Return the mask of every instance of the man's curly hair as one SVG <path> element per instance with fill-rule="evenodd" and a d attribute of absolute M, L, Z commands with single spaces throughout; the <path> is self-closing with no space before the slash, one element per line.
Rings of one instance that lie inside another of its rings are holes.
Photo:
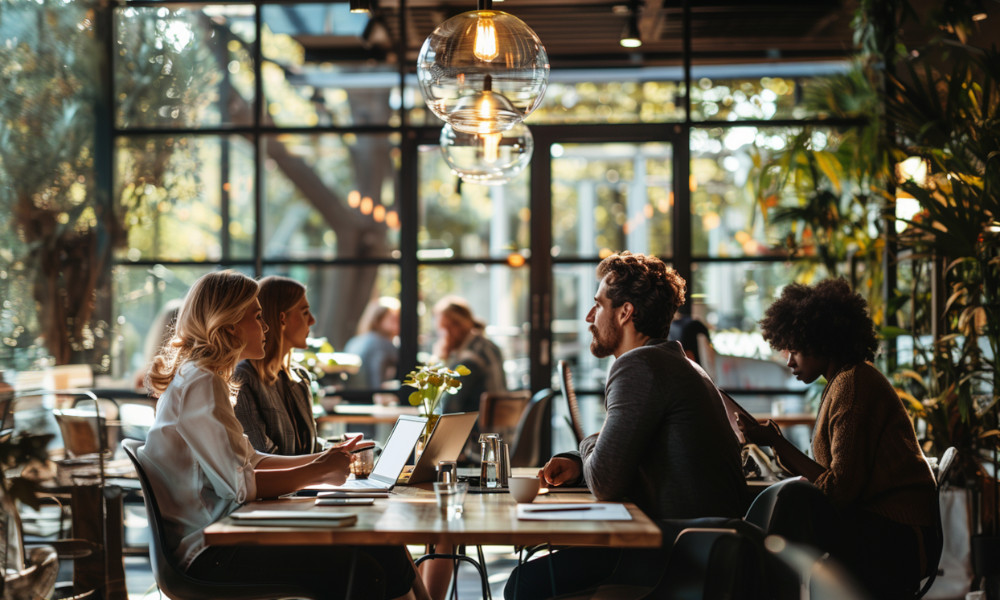
<path fill-rule="evenodd" d="M 679 274 L 656 257 L 624 251 L 607 257 L 597 267 L 597 278 L 606 278 L 606 290 L 613 307 L 618 307 L 628 301 L 634 308 L 633 324 L 638 332 L 653 338 L 667 338 L 670 323 L 675 313 L 685 300 L 686 282 Z"/>
<path fill-rule="evenodd" d="M 867 304 L 863 297 L 853 292 L 844 279 L 827 279 L 811 287 L 800 284 L 792 284 L 784 288 L 780 297 L 768 307 L 760 324 L 761 331 L 765 340 L 776 350 L 800 352 L 807 355 L 824 357 L 850 364 L 873 360 L 878 344 L 875 326 L 868 313 Z"/>

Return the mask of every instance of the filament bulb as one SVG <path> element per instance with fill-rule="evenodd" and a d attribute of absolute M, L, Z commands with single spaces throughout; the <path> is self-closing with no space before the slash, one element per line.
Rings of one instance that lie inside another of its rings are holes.
<path fill-rule="evenodd" d="M 483 151 L 483 160 L 490 165 L 496 163 L 499 157 L 499 147 L 503 134 L 498 132 L 499 133 L 492 133 L 482 134 L 480 137 L 483 143 L 482 149 Z"/>
<path fill-rule="evenodd" d="M 473 53 L 476 58 L 485 62 L 489 62 L 495 59 L 499 54 L 496 28 L 492 16 L 480 16 L 477 21 L 475 41 L 474 46 Z"/>

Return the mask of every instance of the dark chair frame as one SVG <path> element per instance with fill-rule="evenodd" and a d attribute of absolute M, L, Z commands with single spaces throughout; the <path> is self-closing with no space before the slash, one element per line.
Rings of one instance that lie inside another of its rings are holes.
<path fill-rule="evenodd" d="M 510 460 L 511 467 L 530 467 L 541 466 L 551 453 L 551 401 L 556 392 L 548 387 L 534 394 L 522 414 L 516 429 L 514 445 L 511 449 Z"/>
<path fill-rule="evenodd" d="M 578 446 L 585 437 L 580 411 L 579 404 L 575 390 L 571 368 L 566 360 L 560 360 L 557 366 L 560 376 L 561 392 L 567 403 L 569 412 L 569 424 Z"/>

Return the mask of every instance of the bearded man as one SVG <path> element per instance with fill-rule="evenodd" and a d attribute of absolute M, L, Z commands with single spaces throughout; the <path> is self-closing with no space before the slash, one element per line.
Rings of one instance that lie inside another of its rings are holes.
<path fill-rule="evenodd" d="M 539 473 L 549 487 L 580 485 L 583 481 L 600 501 L 634 501 L 651 518 L 659 521 L 708 517 L 742 517 L 749 497 L 740 461 L 740 448 L 727 419 L 720 393 L 706 373 L 687 357 L 680 343 L 667 341 L 670 322 L 685 296 L 685 280 L 657 258 L 625 251 L 605 258 L 596 269 L 600 284 L 587 318 L 592 336 L 591 351 L 596 357 L 615 356 L 605 388 L 607 415 L 601 431 L 581 441 L 579 452 L 555 455 Z M 609 585 L 655 587 L 665 564 L 666 550 L 595 548 L 569 548 L 522 565 L 506 584 L 505 598 L 532 599 L 550 597 L 554 583 L 558 595 Z"/>

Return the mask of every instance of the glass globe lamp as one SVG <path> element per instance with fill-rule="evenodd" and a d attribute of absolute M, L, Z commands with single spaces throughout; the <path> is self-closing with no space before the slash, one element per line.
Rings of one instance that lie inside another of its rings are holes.
<path fill-rule="evenodd" d="M 530 161 L 533 150 L 533 137 L 528 127 L 521 122 L 511 128 L 501 132 L 482 134 L 471 134 L 458 131 L 448 124 L 443 127 L 440 136 L 440 147 L 443 155 L 450 168 L 466 182 L 487 185 L 502 185 L 521 173 Z"/>
<path fill-rule="evenodd" d="M 418 81 L 425 101 L 432 112 L 445 122 L 456 124 L 453 118 L 455 111 L 467 111 L 485 91 L 501 95 L 511 104 L 519 121 L 529 114 L 541 103 L 547 85 L 549 70 L 548 56 L 540 39 L 523 21 L 508 13 L 487 8 L 460 14 L 439 25 L 425 40 L 418 57 L 417 68 Z M 493 132 L 513 125 L 511 115 L 497 114 Z M 458 128 L 474 133 L 464 123 L 467 117 L 459 123 Z"/>

